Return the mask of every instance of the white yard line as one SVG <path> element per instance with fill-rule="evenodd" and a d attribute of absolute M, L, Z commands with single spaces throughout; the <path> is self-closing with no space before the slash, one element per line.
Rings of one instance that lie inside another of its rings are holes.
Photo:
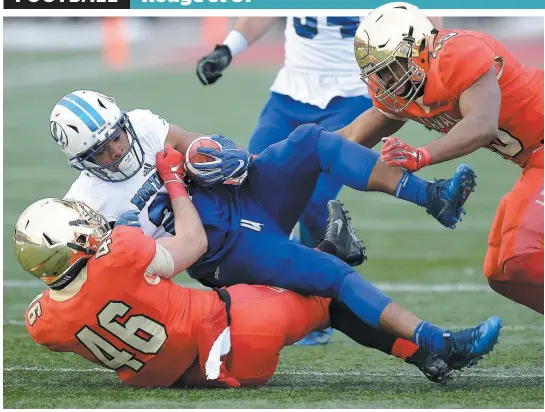
<path fill-rule="evenodd" d="M 297 371 L 279 371 L 274 376 L 287 376 L 342 377 L 354 376 L 369 377 L 400 377 L 409 378 L 413 377 L 421 379 L 421 377 L 417 375 L 409 373 L 386 373 L 368 372 L 364 371 L 360 372 L 356 371 L 345 372 Z M 40 367 L 14 366 L 3 368 L 4 372 L 33 372 L 56 373 L 112 373 L 113 371 L 107 369 L 95 367 L 93 368 L 54 368 Z M 463 376 L 476 377 L 484 377 L 498 379 L 535 378 L 543 378 L 543 373 L 511 373 L 506 371 L 500 372 L 496 369 L 491 370 L 468 370 L 463 372 Z"/>

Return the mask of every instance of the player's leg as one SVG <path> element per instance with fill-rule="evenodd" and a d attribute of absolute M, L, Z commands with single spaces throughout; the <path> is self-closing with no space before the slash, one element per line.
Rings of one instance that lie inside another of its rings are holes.
<path fill-rule="evenodd" d="M 503 269 L 500 265 L 500 258 L 499 260 L 501 246 L 502 232 L 502 227 L 510 193 L 506 193 L 501 199 L 495 214 L 491 229 L 488 236 L 488 247 L 483 266 L 483 271 L 485 275 L 489 280 L 502 279 L 503 277 Z"/>
<path fill-rule="evenodd" d="M 543 228 L 544 224 L 543 213 L 544 206 L 543 189 L 543 167 L 531 167 L 524 170 L 519 180 L 508 195 L 502 200 L 490 236 L 490 245 L 485 264 L 485 274 L 488 278 L 492 289 L 516 302 L 529 307 L 543 314 L 543 286 L 544 280 L 543 257 Z"/>
<path fill-rule="evenodd" d="M 251 165 L 247 180 L 251 186 L 253 194 L 286 233 L 290 232 L 310 201 L 320 174 L 328 173 L 337 181 L 354 189 L 362 191 L 381 191 L 426 207 L 428 212 L 443 224 L 449 226 L 456 222 L 462 210 L 462 206 L 474 184 L 473 171 L 464 168 L 457 171 L 453 179 L 433 183 L 427 182 L 399 168 L 390 167 L 378 160 L 379 155 L 374 151 L 349 141 L 337 134 L 325 131 L 315 125 L 301 125 L 288 138 L 266 149 Z"/>
<path fill-rule="evenodd" d="M 327 174 L 321 174 L 318 179 L 314 192 L 309 203 L 299 221 L 300 225 L 300 231 L 301 243 L 310 247 L 314 247 L 325 232 L 327 216 L 327 202 L 332 199 L 336 198 L 342 186 L 340 182 Z M 322 111 L 321 116 L 316 123 L 327 131 L 333 132 L 342 128 L 349 124 L 358 116 L 363 112 L 372 107 L 372 100 L 363 96 L 357 96 L 355 97 L 337 97 L 331 100 L 326 109 Z"/>
<path fill-rule="evenodd" d="M 476 328 L 453 334 L 421 320 L 395 303 L 381 291 L 363 278 L 349 266 L 335 257 L 290 241 L 281 233 L 263 233 L 251 230 L 243 230 L 238 235 L 237 244 L 222 260 L 216 281 L 231 283 L 268 284 L 297 292 L 303 294 L 334 298 L 345 304 L 362 321 L 374 327 L 383 329 L 399 337 L 412 341 L 429 352 L 435 353 L 458 369 L 467 365 L 483 354 L 488 353 L 496 342 L 502 322 L 497 318 L 492 318 Z"/>
<path fill-rule="evenodd" d="M 331 324 L 361 345 L 378 349 L 388 354 L 398 357 L 416 365 L 432 380 L 439 382 L 446 381 L 451 372 L 443 361 L 431 356 L 411 342 L 396 338 L 385 332 L 374 328 L 362 322 L 344 305 L 324 298 L 299 295 L 293 292 L 268 286 L 237 285 L 227 289 L 231 297 L 231 353 L 228 358 L 227 366 L 230 374 L 244 386 L 256 387 L 265 384 L 273 374 L 279 359 L 279 353 L 282 347 L 292 344 L 311 330 Z"/>
<path fill-rule="evenodd" d="M 253 154 L 260 154 L 269 146 L 285 139 L 300 124 L 309 122 L 322 111 L 317 107 L 299 102 L 286 95 L 272 92 L 259 118 L 258 123 L 250 139 L 248 146 L 249 152 Z"/>
<path fill-rule="evenodd" d="M 312 197 L 299 221 L 300 240 L 303 245 L 314 247 L 325 233 L 327 221 L 327 202 L 332 199 L 336 199 L 342 184 L 327 173 L 322 173 L 319 177 Z M 354 97 L 336 97 L 330 101 L 327 107 L 319 113 L 320 117 L 314 120 L 318 125 L 328 131 L 336 131 L 351 123 L 360 114 L 372 106 L 372 99 L 362 96 Z M 300 346 L 309 346 L 328 343 L 333 333 L 332 327 L 322 331 L 314 331 L 296 344 Z"/>
<path fill-rule="evenodd" d="M 446 383 L 449 379 L 453 372 L 443 360 L 419 347 L 414 342 L 399 338 L 391 334 L 380 329 L 376 329 L 363 322 L 344 304 L 333 299 L 330 304 L 330 313 L 331 325 L 333 328 L 342 332 L 360 345 L 376 349 L 386 354 L 394 356 L 414 365 L 420 369 L 428 379 L 438 383 Z"/>
<path fill-rule="evenodd" d="M 333 326 L 363 346 L 372 347 L 416 365 L 430 379 L 436 382 L 446 382 L 451 372 L 443 361 L 426 353 L 411 342 L 396 338 L 385 332 L 374 328 L 362 322 L 344 304 L 313 296 L 304 296 L 282 289 L 266 286 L 237 285 L 227 289 L 231 296 L 231 351 L 227 361 L 228 373 L 246 387 L 255 387 L 264 385 L 273 375 L 279 360 L 279 353 L 282 348 L 295 342 L 310 331 L 330 324 L 330 317 Z"/>
<path fill-rule="evenodd" d="M 526 306 L 542 314 L 544 313 L 544 292 L 543 283 L 538 280 L 543 278 L 543 270 L 544 252 L 540 251 L 524 255 L 519 255 L 507 260 L 504 266 L 504 270 L 506 281 L 498 281 L 490 279 L 488 281 L 491 288 L 498 293 L 518 303 Z"/>
<path fill-rule="evenodd" d="M 248 145 L 248 151 L 253 154 L 259 154 L 271 145 L 284 139 L 300 124 L 292 118 L 292 114 L 305 109 L 300 107 L 301 103 L 293 100 L 288 96 L 272 92 L 259 117 L 257 126 L 253 132 Z"/>

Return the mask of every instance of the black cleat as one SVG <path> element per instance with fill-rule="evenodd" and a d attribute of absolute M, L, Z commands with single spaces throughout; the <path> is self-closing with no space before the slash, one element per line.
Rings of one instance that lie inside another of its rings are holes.
<path fill-rule="evenodd" d="M 454 369 L 452 369 L 440 358 L 436 355 L 419 348 L 413 355 L 405 360 L 408 363 L 416 366 L 430 381 L 441 384 L 445 384 L 452 379 Z"/>
<path fill-rule="evenodd" d="M 330 200 L 328 203 L 328 225 L 324 238 L 316 248 L 320 250 L 333 255 L 344 261 L 351 266 L 357 266 L 363 263 L 367 258 L 362 241 L 358 239 L 351 225 L 351 219 L 347 210 L 343 209 L 343 204 L 336 200 Z"/>

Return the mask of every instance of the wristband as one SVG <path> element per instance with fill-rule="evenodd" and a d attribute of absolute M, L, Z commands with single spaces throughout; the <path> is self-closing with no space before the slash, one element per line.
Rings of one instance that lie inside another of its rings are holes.
<path fill-rule="evenodd" d="M 180 197 L 184 197 L 188 198 L 189 197 L 185 184 L 176 180 L 170 180 L 172 181 L 168 181 L 164 182 L 170 198 L 171 202 Z"/>
<path fill-rule="evenodd" d="M 424 146 L 418 149 L 422 154 L 421 162 L 419 166 L 422 168 L 431 164 L 431 156 L 426 146 Z"/>
<path fill-rule="evenodd" d="M 248 47 L 247 41 L 241 33 L 236 30 L 231 30 L 225 39 L 223 43 L 225 45 L 229 48 L 232 57 L 238 54 L 244 50 Z"/>

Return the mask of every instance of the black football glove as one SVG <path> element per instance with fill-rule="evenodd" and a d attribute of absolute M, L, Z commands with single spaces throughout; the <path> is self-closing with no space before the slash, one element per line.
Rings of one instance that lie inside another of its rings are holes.
<path fill-rule="evenodd" d="M 205 85 L 214 84 L 222 75 L 222 71 L 226 69 L 232 60 L 232 55 L 228 46 L 224 45 L 217 45 L 213 52 L 199 60 L 196 71 L 198 77 L 202 84 Z"/>

